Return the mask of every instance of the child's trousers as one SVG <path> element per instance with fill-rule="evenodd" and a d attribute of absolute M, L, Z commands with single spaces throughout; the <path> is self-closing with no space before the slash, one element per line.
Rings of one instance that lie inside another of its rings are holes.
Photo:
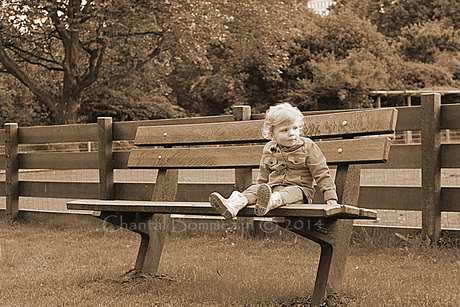
<path fill-rule="evenodd" d="M 272 192 L 279 192 L 282 198 L 285 202 L 285 204 L 299 203 L 307 203 L 309 202 L 303 191 L 300 187 L 296 186 L 288 186 L 279 185 L 272 187 Z M 242 193 L 248 200 L 248 204 L 255 204 L 257 200 L 257 194 L 258 184 L 254 184 L 249 187 Z"/>

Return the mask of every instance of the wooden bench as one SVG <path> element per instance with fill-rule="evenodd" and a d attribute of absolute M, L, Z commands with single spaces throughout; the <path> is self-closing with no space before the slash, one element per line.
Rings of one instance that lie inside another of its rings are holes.
<path fill-rule="evenodd" d="M 67 208 L 74 210 L 92 210 L 98 218 L 129 229 L 141 235 L 141 242 L 134 270 L 153 274 L 157 272 L 165 238 L 171 226 L 170 214 L 203 215 L 218 215 L 206 200 L 210 191 L 203 192 L 198 202 L 194 199 L 177 202 L 178 169 L 217 169 L 226 168 L 235 169 L 236 189 L 243 190 L 253 182 L 252 169 L 258 168 L 263 146 L 268 141 L 261 137 L 262 120 L 251 120 L 250 108 L 246 106 L 234 107 L 234 122 L 156 126 L 139 126 L 135 139 L 135 148 L 131 150 L 127 167 L 158 169 L 158 173 L 150 201 L 90 200 L 75 200 L 67 203 Z M 388 158 L 391 140 L 385 134 L 394 134 L 398 110 L 389 108 L 306 116 L 304 135 L 316 140 L 326 157 L 329 165 L 336 165 L 335 181 L 340 205 L 330 206 L 323 203 L 321 193 L 317 193 L 314 204 L 290 204 L 271 211 L 265 216 L 275 217 L 278 225 L 320 244 L 321 253 L 312 300 L 315 307 L 323 301 L 326 290 L 338 291 L 341 287 L 352 229 L 353 219 L 376 219 L 377 215 L 375 211 L 357 207 L 360 187 L 360 164 L 385 162 Z M 253 206 L 248 206 L 239 212 L 238 217 L 255 217 Z M 230 191 L 218 191 L 227 197 Z M 303 227 L 289 227 L 293 225 L 303 225 Z"/>

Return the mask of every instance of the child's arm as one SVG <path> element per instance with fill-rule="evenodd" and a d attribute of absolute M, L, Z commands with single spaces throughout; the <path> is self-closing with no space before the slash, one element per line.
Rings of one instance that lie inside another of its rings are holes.
<path fill-rule="evenodd" d="M 270 170 L 264 162 L 264 160 L 262 156 L 260 163 L 258 174 L 257 181 L 258 184 L 267 183 L 269 178 Z"/>
<path fill-rule="evenodd" d="M 323 192 L 324 196 L 324 200 L 329 204 L 337 204 L 338 197 L 337 197 L 335 184 L 330 173 L 329 167 L 327 166 L 325 157 L 318 146 L 312 141 L 311 142 L 308 147 L 306 161 L 307 166 L 321 191 Z"/>

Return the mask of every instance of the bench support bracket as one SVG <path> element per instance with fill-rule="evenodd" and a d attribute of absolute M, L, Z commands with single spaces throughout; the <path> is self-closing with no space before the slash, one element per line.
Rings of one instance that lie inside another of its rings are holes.
<path fill-rule="evenodd" d="M 134 269 L 143 273 L 155 275 L 157 272 L 165 240 L 171 228 L 171 219 L 169 214 L 134 213 L 130 213 L 126 212 L 122 213 L 116 212 L 101 212 L 101 214 L 97 217 L 105 222 L 109 222 L 113 224 L 135 232 L 141 234 L 141 241 Z"/>
<path fill-rule="evenodd" d="M 347 255 L 349 239 L 348 230 L 351 232 L 352 226 L 352 221 L 344 220 L 325 219 L 317 218 L 285 218 L 284 223 L 278 223 L 278 225 L 321 245 L 321 252 L 312 299 L 312 306 L 320 306 L 324 300 L 325 294 L 337 291 L 342 283 Z M 304 225 L 308 227 L 290 229 L 289 225 Z"/>

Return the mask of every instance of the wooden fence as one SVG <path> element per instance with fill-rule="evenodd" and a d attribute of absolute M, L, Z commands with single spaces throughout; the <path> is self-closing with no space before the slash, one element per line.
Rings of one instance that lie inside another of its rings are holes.
<path fill-rule="evenodd" d="M 126 146 L 121 150 L 114 150 L 114 144 L 121 142 L 128 143 L 133 140 L 138 126 L 233 121 L 233 115 L 192 118 L 113 123 L 111 118 L 99 118 L 97 124 L 85 124 L 18 128 L 17 124 L 6 124 L 4 129 L 0 131 L 0 141 L 5 143 L 5 154 L 0 155 L 0 168 L 6 171 L 5 181 L 0 181 L 0 196 L 6 197 L 6 215 L 11 222 L 18 218 L 19 211 L 19 197 L 35 197 L 77 199 L 82 198 L 140 200 L 150 200 L 153 189 L 153 183 L 114 183 L 114 169 L 126 169 L 129 150 Z M 399 107 L 397 131 L 421 131 L 421 144 L 394 144 L 391 149 L 389 161 L 386 165 L 366 165 L 366 169 L 422 169 L 422 187 L 402 186 L 362 186 L 359 201 L 359 206 L 376 209 L 413 210 L 422 211 L 422 234 L 435 241 L 439 236 L 441 229 L 441 211 L 460 212 L 460 187 L 441 187 L 441 168 L 460 168 L 460 143 L 441 143 L 441 131 L 445 129 L 460 129 L 460 104 L 441 105 L 441 96 L 437 94 L 422 95 L 421 106 Z M 99 182 L 69 182 L 19 181 L 18 171 L 30 169 L 74 170 L 85 169 L 99 169 Z M 200 184 L 196 183 L 183 183 L 179 186 L 178 201 L 184 200 L 185 195 L 197 201 L 206 201 L 209 193 L 216 190 L 224 191 L 233 189 L 233 184 L 221 183 Z M 22 149 L 25 144 L 76 143 L 80 142 L 98 142 L 98 152 L 70 152 L 26 151 Z M 263 115 L 252 115 L 251 119 L 261 119 Z"/>

